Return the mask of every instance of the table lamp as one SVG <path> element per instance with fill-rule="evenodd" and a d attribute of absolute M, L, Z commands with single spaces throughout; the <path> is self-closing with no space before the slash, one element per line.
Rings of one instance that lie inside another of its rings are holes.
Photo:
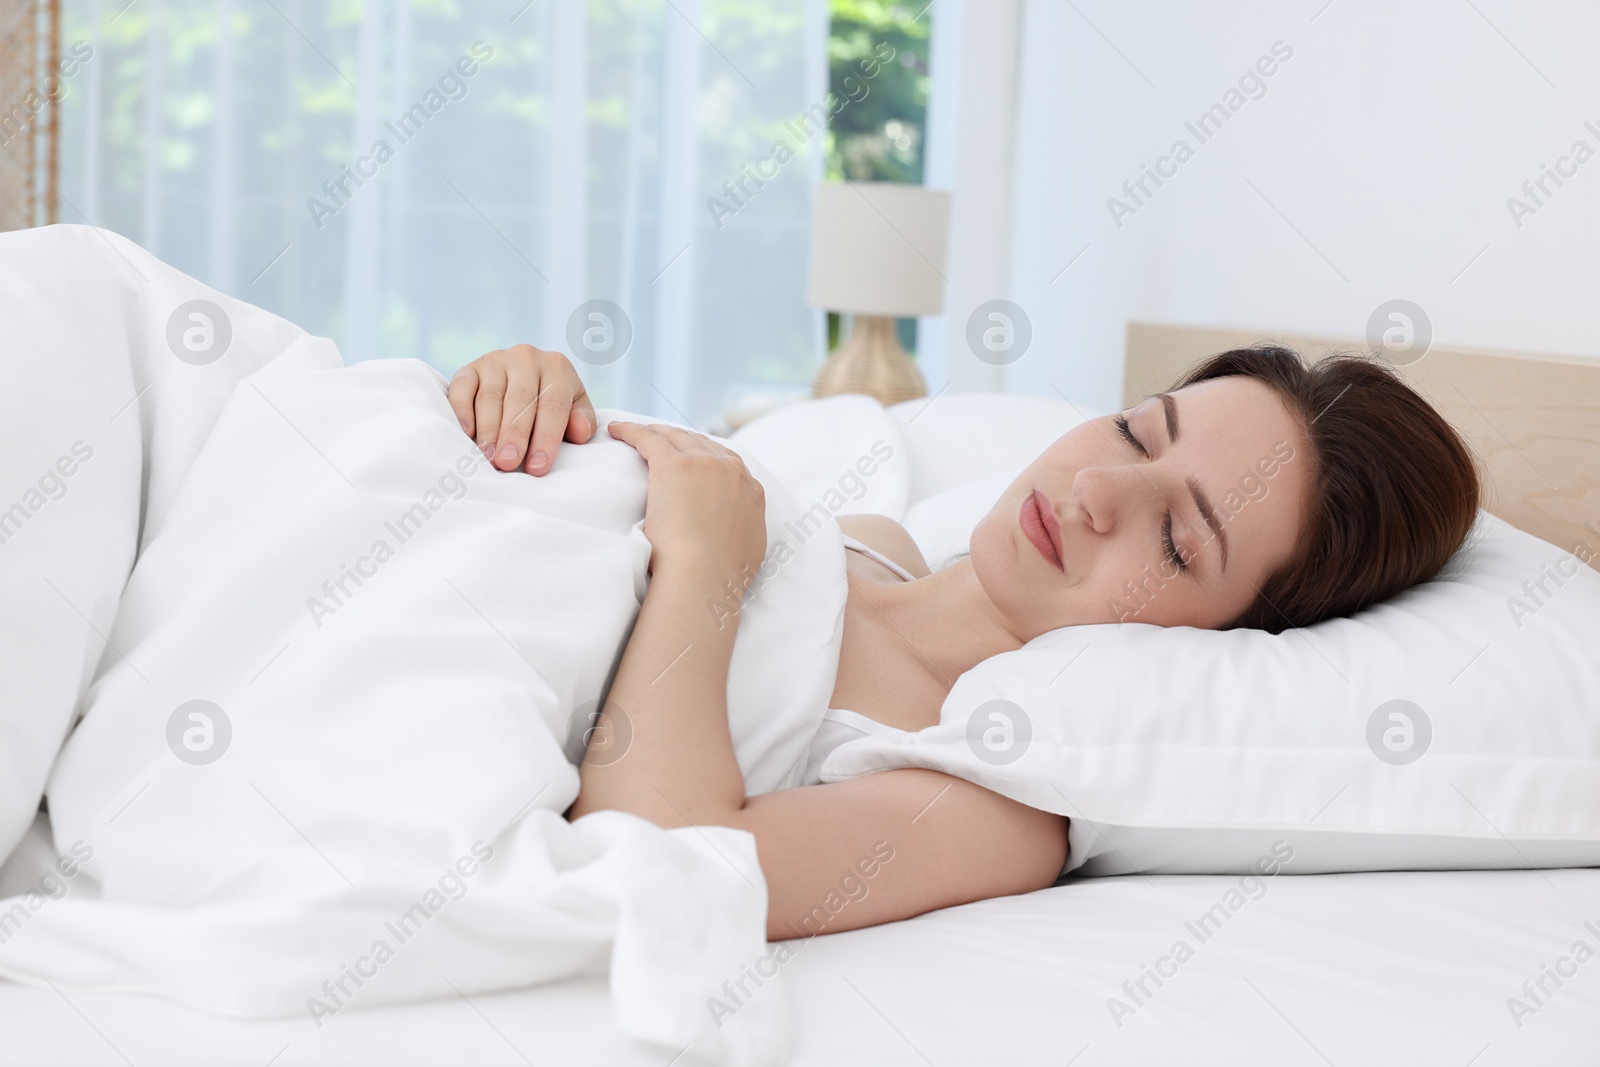
<path fill-rule="evenodd" d="M 894 319 L 939 313 L 943 305 L 950 194 L 916 185 L 883 182 L 843 183 L 818 185 L 813 205 L 807 302 L 812 307 L 854 315 L 850 334 L 829 356 L 813 381 L 813 397 L 865 392 L 887 405 L 925 395 L 927 389 L 917 368 L 897 339 Z"/>

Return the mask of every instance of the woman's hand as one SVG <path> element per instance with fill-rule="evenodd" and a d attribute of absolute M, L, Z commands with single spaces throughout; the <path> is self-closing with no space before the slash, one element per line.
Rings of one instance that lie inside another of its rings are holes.
<path fill-rule="evenodd" d="M 759 567 L 766 549 L 765 492 L 735 452 L 702 435 L 669 425 L 612 421 L 607 427 L 611 436 L 635 448 L 648 465 L 649 475 L 644 531 L 652 546 L 651 571 L 657 576 L 670 572 L 746 583 Z"/>
<path fill-rule="evenodd" d="M 528 473 L 540 476 L 551 468 L 562 439 L 578 444 L 589 441 L 599 423 L 582 381 L 566 356 L 524 344 L 486 354 L 458 371 L 449 384 L 448 398 L 463 428 L 496 469 L 511 471 L 521 462 Z"/>

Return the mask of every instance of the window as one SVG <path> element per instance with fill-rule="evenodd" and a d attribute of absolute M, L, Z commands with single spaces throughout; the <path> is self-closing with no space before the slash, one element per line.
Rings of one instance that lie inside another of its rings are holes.
<path fill-rule="evenodd" d="M 793 141 L 797 159 L 773 165 L 769 158 L 786 125 L 820 97 L 827 0 L 566 0 L 523 3 L 277 0 L 65 0 L 63 51 L 79 43 L 94 54 L 69 82 L 62 104 L 62 222 L 90 221 L 120 231 L 200 280 L 337 340 L 347 360 L 416 356 L 447 372 L 491 349 L 521 340 L 570 352 L 589 326 L 592 300 L 616 305 L 625 321 L 597 332 L 628 348 L 575 359 L 598 402 L 703 425 L 731 380 L 806 382 L 820 360 L 818 318 L 804 303 L 809 187 L 822 172 L 823 137 Z M 729 181 L 747 189 L 730 215 L 709 206 Z M 765 160 L 770 176 L 758 185 L 743 178 Z"/>

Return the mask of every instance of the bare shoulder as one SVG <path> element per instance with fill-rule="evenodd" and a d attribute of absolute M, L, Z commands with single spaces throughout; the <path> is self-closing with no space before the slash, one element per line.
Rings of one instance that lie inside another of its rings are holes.
<path fill-rule="evenodd" d="M 927 576 L 930 570 L 917 544 L 908 532 L 897 522 L 886 516 L 870 514 L 840 516 L 837 520 L 843 532 L 874 549 L 918 577 Z"/>

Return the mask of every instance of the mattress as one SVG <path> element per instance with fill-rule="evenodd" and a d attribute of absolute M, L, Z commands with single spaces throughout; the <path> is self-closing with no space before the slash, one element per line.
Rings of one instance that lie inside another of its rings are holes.
<path fill-rule="evenodd" d="M 899 923 L 800 942 L 778 973 L 796 1012 L 796 1065 L 966 1065 L 1253 1064 L 1412 1065 L 1594 1064 L 1600 1050 L 1600 868 L 1539 871 L 1413 872 L 1278 876 L 1252 895 L 1232 876 L 1133 876 L 1074 879 L 1039 893 L 973 903 Z M 413 1006 L 342 1011 L 318 1029 L 308 1018 L 246 1023 L 209 1019 L 164 1001 L 116 993 L 0 985 L 0 1065 L 205 1065 L 604 1064 L 689 1067 L 696 1057 L 630 1042 L 614 1026 L 602 978 Z M 754 997 L 779 992 L 770 985 L 747 988 Z"/>

